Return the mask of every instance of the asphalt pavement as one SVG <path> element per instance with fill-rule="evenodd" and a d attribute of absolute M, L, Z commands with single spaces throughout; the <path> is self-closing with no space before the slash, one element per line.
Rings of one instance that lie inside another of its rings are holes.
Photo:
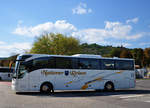
<path fill-rule="evenodd" d="M 0 108 L 150 108 L 150 80 L 137 80 L 136 87 L 137 88 L 126 90 L 118 90 L 114 92 L 94 91 L 56 91 L 54 94 L 48 95 L 35 92 L 36 93 L 25 93 L 17 94 L 13 91 L 11 89 L 11 82 L 0 82 Z"/>

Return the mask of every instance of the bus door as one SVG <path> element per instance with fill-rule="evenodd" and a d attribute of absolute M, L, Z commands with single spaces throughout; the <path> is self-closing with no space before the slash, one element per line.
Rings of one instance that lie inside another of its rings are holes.
<path fill-rule="evenodd" d="M 40 70 L 36 70 L 34 71 L 29 73 L 29 78 L 28 76 L 29 82 L 28 80 L 29 84 L 29 90 L 32 91 L 38 91 L 40 87 L 41 84 L 40 79 Z M 42 77 L 41 76 L 41 78 L 42 78 Z"/>
<path fill-rule="evenodd" d="M 29 76 L 28 72 L 25 68 L 24 64 L 22 63 L 20 63 L 19 69 L 17 71 L 17 78 L 18 82 L 17 80 L 18 84 L 17 82 L 19 88 L 18 89 L 22 91 L 28 91 L 29 89 Z"/>
<path fill-rule="evenodd" d="M 28 73 L 23 73 L 22 75 L 18 75 L 18 78 L 15 80 L 19 80 L 17 82 L 17 84 L 19 88 L 19 90 L 24 91 L 28 91 L 29 89 L 29 77 Z"/>

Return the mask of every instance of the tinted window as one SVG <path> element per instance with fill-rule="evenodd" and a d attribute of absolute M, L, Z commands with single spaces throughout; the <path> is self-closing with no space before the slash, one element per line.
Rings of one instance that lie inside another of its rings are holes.
<path fill-rule="evenodd" d="M 102 68 L 102 69 L 107 70 L 114 70 L 115 69 L 114 62 L 113 60 L 101 60 Z"/>
<path fill-rule="evenodd" d="M 116 60 L 118 61 L 115 61 L 116 69 L 119 70 L 134 70 L 134 65 L 133 61 L 129 60 L 131 61 L 123 60 L 125 61 L 121 60 L 123 61 L 120 60 Z"/>
<path fill-rule="evenodd" d="M 0 68 L 0 72 L 5 72 L 3 73 L 7 72 L 5 73 L 12 72 L 13 72 L 13 69 L 5 68 Z"/>
<path fill-rule="evenodd" d="M 50 57 L 43 57 L 35 59 L 34 58 L 31 68 L 35 68 L 34 69 L 34 70 L 38 69 L 47 68 L 54 68 L 55 66 L 54 58 Z M 32 67 L 32 66 L 33 66 L 34 67 Z"/>
<path fill-rule="evenodd" d="M 24 60 L 32 56 L 33 55 L 23 55 L 22 57 L 21 55 L 21 60 Z"/>
<path fill-rule="evenodd" d="M 55 57 L 55 62 L 56 66 L 55 64 L 56 67 L 54 68 L 61 69 L 72 69 L 73 68 L 72 65 L 72 59 L 71 58 L 59 57 Z"/>
<path fill-rule="evenodd" d="M 39 58 L 34 60 L 33 61 L 33 67 L 40 68 L 38 69 L 43 68 L 47 68 L 49 64 L 48 61 L 48 59 L 46 58 Z"/>
<path fill-rule="evenodd" d="M 96 59 L 79 59 L 78 64 L 78 68 L 81 69 L 99 69 L 99 61 Z"/>
<path fill-rule="evenodd" d="M 99 69 L 100 64 L 99 66 L 99 60 L 90 60 L 91 68 L 94 69 Z"/>

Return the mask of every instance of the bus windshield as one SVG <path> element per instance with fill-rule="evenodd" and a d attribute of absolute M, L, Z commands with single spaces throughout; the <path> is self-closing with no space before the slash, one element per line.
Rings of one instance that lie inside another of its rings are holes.
<path fill-rule="evenodd" d="M 25 65 L 25 61 L 24 63 L 25 59 L 26 59 L 32 56 L 30 55 L 25 55 L 21 56 L 18 56 L 16 60 L 15 68 L 15 72 L 13 74 L 13 78 L 22 78 L 25 74 L 27 72 L 26 68 L 27 68 Z"/>
<path fill-rule="evenodd" d="M 15 68 L 15 72 L 13 74 L 13 78 L 23 78 L 23 77 L 27 72 L 26 67 L 23 61 L 17 61 L 16 64 Z"/>
<path fill-rule="evenodd" d="M 23 77 L 27 72 L 26 66 L 25 66 L 24 62 L 20 62 L 19 66 L 18 67 L 18 78 L 23 78 Z"/>
<path fill-rule="evenodd" d="M 17 73 L 18 61 L 17 61 L 15 65 L 15 69 L 13 73 L 13 78 L 16 78 L 17 77 Z"/>

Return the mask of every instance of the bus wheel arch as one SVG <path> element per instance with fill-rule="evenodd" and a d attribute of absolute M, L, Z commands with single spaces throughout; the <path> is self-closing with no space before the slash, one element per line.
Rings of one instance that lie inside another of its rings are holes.
<path fill-rule="evenodd" d="M 115 89 L 114 83 L 111 81 L 107 81 L 104 86 L 104 90 L 107 91 L 114 91 Z"/>
<path fill-rule="evenodd" d="M 46 94 L 54 92 L 53 85 L 52 83 L 47 81 L 48 82 L 43 82 L 40 87 L 40 92 L 42 93 L 46 93 Z"/>

